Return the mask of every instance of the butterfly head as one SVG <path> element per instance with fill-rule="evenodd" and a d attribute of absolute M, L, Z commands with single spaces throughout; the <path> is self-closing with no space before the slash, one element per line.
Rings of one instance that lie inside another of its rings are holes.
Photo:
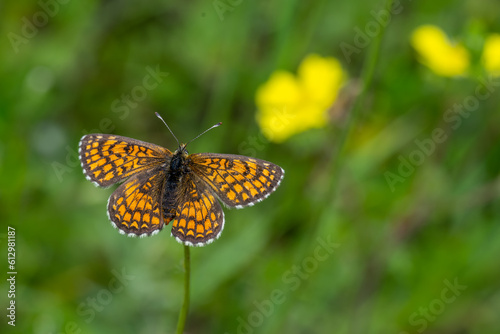
<path fill-rule="evenodd" d="M 186 148 L 187 144 L 185 143 L 181 143 L 183 144 L 179 144 L 179 146 L 177 150 L 176 150 L 174 154 L 183 155 L 181 156 L 187 157 L 189 153 Z"/>

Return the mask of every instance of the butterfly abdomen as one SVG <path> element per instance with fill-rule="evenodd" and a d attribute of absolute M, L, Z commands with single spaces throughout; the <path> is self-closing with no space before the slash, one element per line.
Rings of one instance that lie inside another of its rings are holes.
<path fill-rule="evenodd" d="M 173 155 L 168 167 L 167 178 L 164 188 L 162 205 L 163 213 L 165 218 L 174 218 L 175 214 L 175 210 L 178 204 L 179 186 L 181 182 L 182 177 L 187 173 L 186 168 L 185 155 L 181 152 L 177 152 Z"/>

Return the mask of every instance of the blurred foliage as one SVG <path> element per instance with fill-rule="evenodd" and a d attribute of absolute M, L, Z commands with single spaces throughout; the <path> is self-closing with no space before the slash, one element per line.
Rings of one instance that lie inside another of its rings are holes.
<path fill-rule="evenodd" d="M 489 75 L 480 64 L 485 41 L 500 30 L 498 1 L 397 1 L 386 11 L 381 1 L 282 1 L 264 2 L 229 0 L 183 2 L 147 1 L 6 1 L 0 2 L 0 170 L 1 242 L 6 273 L 7 225 L 16 227 L 16 328 L 6 325 L 7 285 L 4 278 L 0 296 L 2 311 L 1 333 L 173 333 L 182 300 L 182 246 L 169 236 L 169 227 L 155 237 L 138 239 L 122 237 L 107 221 L 106 202 L 113 189 L 97 189 L 83 177 L 76 151 L 81 135 L 94 132 L 113 133 L 158 144 L 173 150 L 176 142 L 153 113 L 159 112 L 182 141 L 187 141 L 220 120 L 223 125 L 190 144 L 190 152 L 238 153 L 269 160 L 287 170 L 281 187 L 263 203 L 241 210 L 225 210 L 227 224 L 221 238 L 207 247 L 192 249 L 192 297 L 185 333 L 498 333 L 500 269 L 497 258 L 500 251 L 500 130 L 500 78 Z M 278 69 L 295 73 L 302 60 L 310 54 L 338 58 L 349 79 L 328 111 L 328 125 L 297 134 L 281 143 L 270 143 L 256 123 L 255 91 Z M 466 77 L 440 77 L 421 63 L 411 44 L 412 31 L 425 24 L 436 25 L 449 36 L 458 36 L 471 55 L 472 74 Z M 379 47 L 372 83 L 358 101 L 359 79 L 370 60 L 372 47 Z"/>

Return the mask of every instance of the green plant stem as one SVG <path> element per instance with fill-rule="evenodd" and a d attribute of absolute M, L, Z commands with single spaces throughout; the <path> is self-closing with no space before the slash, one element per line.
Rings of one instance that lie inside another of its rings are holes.
<path fill-rule="evenodd" d="M 353 128 L 357 121 L 358 120 L 361 108 L 363 108 L 365 99 L 373 81 L 374 74 L 379 57 L 381 44 L 386 29 L 383 25 L 380 32 L 373 40 L 368 52 L 369 52 L 364 62 L 361 77 L 361 90 L 359 95 L 355 101 L 348 115 L 348 119 L 345 127 L 339 136 L 337 149 L 333 158 L 331 168 L 333 176 L 329 194 L 326 198 L 330 200 L 334 200 L 338 183 L 338 178 L 341 174 L 338 172 L 339 166 L 339 162 L 345 148 L 345 144 L 351 134 Z M 387 9 L 391 8 L 393 0 L 387 0 L 385 6 Z"/>
<path fill-rule="evenodd" d="M 176 334 L 182 334 L 184 330 L 187 316 L 189 308 L 190 290 L 190 247 L 184 244 L 184 270 L 185 274 L 184 279 L 184 298 L 182 308 L 181 308 L 178 320 L 177 329 Z"/>

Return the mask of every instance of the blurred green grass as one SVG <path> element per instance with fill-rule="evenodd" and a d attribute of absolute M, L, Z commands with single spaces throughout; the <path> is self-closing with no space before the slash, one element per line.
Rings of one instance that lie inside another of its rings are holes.
<path fill-rule="evenodd" d="M 208 247 L 192 250 L 192 293 L 186 333 L 498 333 L 499 294 L 500 210 L 499 95 L 496 91 L 454 129 L 443 121 L 444 112 L 473 93 L 479 83 L 475 78 L 441 79 L 417 62 L 409 43 L 410 32 L 420 24 L 436 23 L 455 37 L 500 31 L 496 1 L 459 2 L 443 1 L 401 2 L 402 12 L 392 18 L 383 38 L 373 80 L 345 143 L 340 141 L 345 122 L 302 133 L 279 145 L 264 141 L 251 145 L 250 137 L 260 137 L 255 118 L 254 93 L 276 68 L 293 71 L 309 52 L 338 58 L 352 78 L 359 78 L 371 44 L 347 61 L 338 45 L 353 42 L 356 27 L 363 28 L 372 18 L 370 11 L 382 8 L 383 2 L 282 1 L 259 3 L 234 1 L 221 20 L 212 2 L 175 3 L 118 1 L 66 2 L 16 53 L 7 34 L 22 34 L 24 16 L 30 20 L 42 9 L 36 2 L 2 2 L 1 7 L 0 74 L 0 194 L 1 244 L 6 258 L 6 225 L 16 227 L 17 259 L 16 328 L 0 323 L 2 333 L 173 333 L 182 301 L 182 247 L 169 236 L 169 227 L 153 238 L 126 239 L 111 227 L 106 216 L 106 202 L 113 189 L 98 189 L 85 179 L 75 155 L 80 137 L 87 132 L 115 133 L 175 149 L 175 141 L 153 114 L 159 111 L 182 142 L 188 140 L 218 121 L 225 123 L 190 145 L 190 152 L 242 153 L 252 147 L 258 157 L 277 163 L 287 171 L 282 185 L 268 200 L 243 210 L 225 210 L 227 223 L 220 239 Z M 407 159 L 417 148 L 415 141 L 429 139 L 436 128 L 444 128 L 449 138 L 392 191 L 383 174 L 398 171 L 400 154 Z M 123 109 L 122 97 L 142 85 L 150 67 L 170 74 L 133 107 Z M 451 303 L 442 302 L 443 289 L 456 279 L 467 288 Z M 323 262 L 314 258 L 319 237 L 339 245 Z M 269 304 L 275 289 L 283 292 L 283 302 Z M 3 280 L 0 301 L 6 306 L 8 285 Z M 123 271 L 131 278 L 118 284 L 114 273 Z"/>

